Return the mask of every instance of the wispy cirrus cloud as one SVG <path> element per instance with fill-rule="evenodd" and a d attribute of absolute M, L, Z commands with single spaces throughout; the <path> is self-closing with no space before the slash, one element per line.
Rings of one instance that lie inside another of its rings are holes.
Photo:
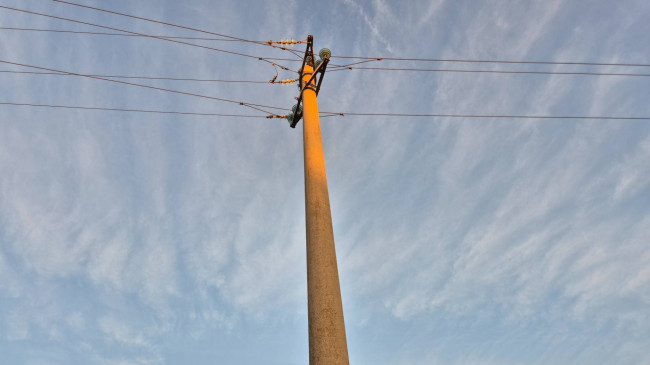
<path fill-rule="evenodd" d="M 322 120 L 350 351 L 355 363 L 449 364 L 591 363 L 608 360 L 629 364 L 647 362 L 649 265 L 647 251 L 650 131 L 644 123 L 612 121 L 345 118 Z M 170 362 L 297 363 L 307 355 L 301 131 L 289 129 L 285 122 L 164 117 L 8 108 L 1 109 L 0 158 L 0 352 L 16 362 L 56 363 L 153 364 Z M 114 8 L 258 40 L 315 33 L 318 47 L 329 46 L 336 55 L 350 55 L 572 60 L 643 60 L 642 46 L 644 2 L 616 3 L 599 2 L 588 8 L 561 1 L 514 5 L 510 3 L 418 2 L 398 5 L 383 1 L 324 4 L 238 2 L 227 5 L 194 0 L 182 3 L 116 3 Z M 605 78 L 394 73 L 356 70 L 328 74 L 320 94 L 321 110 L 394 112 L 571 115 L 646 115 L 647 85 L 635 78 Z M 3 34 L 3 48 L 12 59 L 87 72 L 270 79 L 275 71 L 260 62 L 154 41 Z M 62 77 L 7 80 L 3 94 L 15 101 L 241 112 L 241 107 Z M 290 107 L 297 89 L 232 85 L 160 83 L 165 86 L 207 94 Z M 48 4 L 44 10 L 151 33 L 173 32 L 153 25 Z M 1 14 L 7 26 L 56 27 L 62 24 Z M 267 55 L 264 47 L 225 44 L 235 50 Z"/>

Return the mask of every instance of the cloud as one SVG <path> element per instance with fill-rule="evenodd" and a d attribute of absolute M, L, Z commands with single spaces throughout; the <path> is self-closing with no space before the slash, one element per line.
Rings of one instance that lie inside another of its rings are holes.
<path fill-rule="evenodd" d="M 608 121 L 365 118 L 322 119 L 335 233 L 351 352 L 362 363 L 591 363 L 608 359 L 632 364 L 646 362 L 650 272 L 647 252 L 650 131 L 644 123 Z M 15 362 L 57 363 L 79 358 L 102 364 L 157 364 L 177 357 L 198 364 L 208 358 L 238 359 L 237 363 L 259 363 L 256 353 L 270 364 L 300 357 L 306 327 L 303 185 L 301 131 L 276 120 L 209 119 L 5 108 L 0 123 L 0 304 L 0 350 Z M 637 2 L 632 15 L 620 5 L 599 4 L 585 10 L 567 2 L 496 3 L 422 2 L 399 6 L 385 1 L 361 2 L 347 0 L 338 4 L 264 3 L 210 4 L 198 1 L 159 4 L 152 17 L 258 39 L 314 34 L 337 55 L 444 57 L 542 60 L 644 60 L 643 47 L 628 46 L 642 34 L 645 3 Z M 638 79 L 394 73 L 356 70 L 328 74 L 319 97 L 322 111 L 574 115 L 647 115 L 647 85 Z M 1 45 L 11 59 L 89 72 L 270 80 L 274 72 L 259 62 L 153 40 L 126 40 L 3 33 Z M 13 101 L 240 113 L 241 107 L 76 78 L 8 78 L 4 94 Z M 291 107 L 296 88 L 155 82 L 163 86 L 218 96 Z M 151 33 L 176 30 L 48 4 L 44 10 Z M 2 24 L 49 28 L 62 25 L 40 19 L 5 15 Z M 256 45 L 227 44 L 231 49 L 258 55 L 284 55 Z M 114 6 L 134 14 L 149 14 L 149 4 L 122 3 Z M 383 66 L 416 64 L 379 62 Z"/>
<path fill-rule="evenodd" d="M 394 18 L 389 7 L 388 3 L 381 0 L 377 0 L 373 1 L 373 9 L 376 13 L 372 16 L 369 15 L 363 6 L 353 0 L 343 0 L 344 4 L 354 9 L 363 20 L 366 26 L 370 29 L 371 33 L 370 39 L 372 44 L 376 42 L 380 44 L 384 50 L 391 54 L 394 53 L 390 43 L 386 37 L 382 34 L 381 29 L 387 22 L 391 22 Z"/>
<path fill-rule="evenodd" d="M 98 323 L 101 330 L 111 339 L 127 345 L 140 347 L 149 345 L 143 337 L 142 335 L 137 333 L 127 324 L 110 317 L 104 317 L 99 319 Z"/>

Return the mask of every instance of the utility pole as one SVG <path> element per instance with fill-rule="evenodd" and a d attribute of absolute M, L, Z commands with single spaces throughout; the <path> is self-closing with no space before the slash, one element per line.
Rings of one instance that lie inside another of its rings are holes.
<path fill-rule="evenodd" d="M 317 101 L 317 96 L 331 53 L 327 48 L 320 51 L 320 61 L 314 62 L 313 49 L 313 36 L 308 37 L 307 48 L 301 70 L 301 93 L 297 103 L 294 107 L 294 113 L 287 117 L 293 128 L 303 115 L 300 103 L 304 105 L 303 131 L 304 153 L 306 234 L 309 338 L 309 351 L 310 365 L 348 365 L 349 361 L 339 280 L 328 191 L 326 172 Z"/>

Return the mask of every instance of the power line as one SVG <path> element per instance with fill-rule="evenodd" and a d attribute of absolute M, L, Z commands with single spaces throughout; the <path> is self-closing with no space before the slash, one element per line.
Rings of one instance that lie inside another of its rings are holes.
<path fill-rule="evenodd" d="M 400 68 L 378 67 L 360 67 L 350 66 L 346 67 L 341 67 L 332 69 L 327 72 L 332 72 L 348 70 L 372 70 L 395 71 L 426 72 L 441 72 L 464 73 L 480 73 L 503 74 L 534 74 L 557 75 L 574 75 L 597 76 L 625 76 L 650 77 L 650 74 L 646 73 L 610 73 L 588 72 L 571 72 L 549 71 L 512 71 L 490 70 L 474 70 L 452 69 L 433 69 L 411 68 Z"/>
<path fill-rule="evenodd" d="M 62 3 L 74 6 L 85 8 L 108 13 L 132 18 L 145 21 L 152 22 L 160 24 L 179 28 L 213 35 L 238 41 L 245 42 L 267 45 L 266 43 L 259 41 L 255 41 L 237 37 L 193 28 L 179 25 L 146 18 L 123 13 L 89 6 L 70 2 L 57 0 L 53 0 L 53 1 Z"/>
<path fill-rule="evenodd" d="M 341 116 L 376 116 L 399 117 L 438 117 L 461 118 L 491 118 L 514 119 L 584 119 L 607 120 L 650 120 L 650 117 L 629 117 L 607 116 L 535 116 L 513 115 L 486 115 L 464 114 L 424 114 L 386 113 L 345 113 L 323 112 L 329 115 L 321 115 L 321 118 Z M 115 108 L 60 105 L 4 102 L 0 102 L 0 105 L 36 107 L 85 110 L 108 111 L 130 112 L 145 113 L 168 114 L 206 116 L 219 116 L 234 117 L 257 118 L 265 118 L 269 120 L 270 116 L 234 114 L 208 113 L 186 112 L 155 110 Z M 273 115 L 274 119 L 282 116 Z"/>
<path fill-rule="evenodd" d="M 238 42 L 238 40 L 232 39 L 201 37 L 174 36 L 168 35 L 162 35 L 142 34 L 144 35 L 134 34 L 102 32 L 80 31 L 52 29 L 32 28 L 5 27 L 0 27 L 0 30 L 25 31 L 64 34 L 93 35 L 124 37 L 134 37 L 147 38 L 156 37 L 172 39 L 198 40 L 207 41 Z M 265 59 L 272 60 L 281 61 L 300 62 L 300 59 L 273 57 L 264 57 Z"/>
<path fill-rule="evenodd" d="M 347 64 L 343 65 L 333 64 L 334 63 L 330 64 L 335 68 L 333 69 L 344 68 L 348 68 L 351 66 L 357 65 L 360 64 L 372 62 L 376 62 L 378 60 L 370 59 L 369 60 L 365 60 Z"/>
<path fill-rule="evenodd" d="M 20 9 L 4 6 L 0 6 L 0 8 L 46 17 L 70 22 L 87 25 L 100 28 L 126 33 L 139 36 L 158 39 L 162 40 L 191 46 L 221 52 L 264 61 L 287 70 L 294 71 L 275 63 L 264 57 L 260 57 L 243 53 L 221 49 L 198 44 L 181 41 L 180 40 L 170 39 L 153 35 L 149 35 L 113 27 L 106 26 L 88 22 L 46 14 Z"/>
<path fill-rule="evenodd" d="M 7 27 L 0 27 L 0 30 L 27 31 L 36 32 L 40 32 L 62 34 L 94 35 L 106 36 L 127 37 L 155 38 L 155 37 L 171 39 L 197 40 L 208 41 L 236 42 L 239 40 L 232 39 L 201 37 L 173 36 L 169 35 L 135 34 L 116 33 L 104 32 L 78 31 L 53 29 L 31 28 Z M 298 62 L 302 60 L 299 59 L 274 57 L 264 57 L 264 59 L 280 61 Z"/>
<path fill-rule="evenodd" d="M 566 65 L 584 65 L 607 66 L 633 66 L 650 67 L 650 64 L 614 63 L 580 62 L 565 62 L 543 61 L 521 61 L 499 60 L 473 60 L 451 59 L 406 58 L 386 57 L 370 57 L 348 56 L 332 56 L 335 58 L 360 59 L 381 61 L 380 60 L 404 61 L 437 62 L 456 62 L 479 63 L 492 63 L 515 64 L 543 64 Z M 199 29 L 142 17 L 132 15 L 95 7 L 84 5 L 62 0 L 53 0 L 53 1 L 70 5 L 94 10 L 141 20 L 175 27 L 188 30 L 230 38 L 232 39 L 275 47 L 292 52 L 295 55 L 291 50 L 285 47 L 278 47 L 266 42 L 254 41 Z"/>
<path fill-rule="evenodd" d="M 290 109 L 251 103 L 238 101 L 222 98 L 187 92 L 157 87 L 129 82 L 116 80 L 94 76 L 76 73 L 43 67 L 24 64 L 2 60 L 0 60 L 1 63 L 24 67 L 42 70 L 59 73 L 63 73 L 76 76 L 89 78 L 127 85 L 135 86 L 145 88 L 190 96 L 191 96 L 237 104 L 244 106 L 253 106 L 278 110 L 288 110 Z"/>
<path fill-rule="evenodd" d="M 33 28 L 5 27 L 0 27 L 0 30 L 28 31 L 35 32 L 66 33 L 75 34 L 94 35 L 111 36 L 134 37 L 143 37 L 139 35 L 117 33 L 101 32 L 78 31 L 68 30 L 49 29 Z M 231 39 L 220 38 L 198 37 L 185 37 L 166 35 L 155 35 L 162 38 L 179 39 L 196 40 L 219 41 L 224 41 L 237 42 L 237 40 Z"/>
<path fill-rule="evenodd" d="M 384 60 L 395 61 L 437 62 L 483 63 L 516 64 L 535 64 L 558 65 L 578 65 L 601 66 L 616 66 L 639 67 L 650 67 L 650 64 L 626 63 L 583 62 L 540 61 L 525 61 L 503 60 L 479 60 L 457 59 L 419 58 L 378 57 L 352 56 L 332 56 L 332 58 L 353 59 L 358 59 L 371 61 L 380 61 Z M 75 6 L 132 18 L 198 32 L 214 35 L 239 41 L 252 43 L 274 47 L 289 51 L 296 55 L 289 48 L 275 46 L 267 42 L 250 40 L 232 36 L 180 25 L 132 15 L 71 2 L 60 0 L 53 0 L 53 1 Z"/>
<path fill-rule="evenodd" d="M 573 62 L 535 61 L 494 60 L 443 59 L 409 58 L 373 57 L 349 56 L 332 56 L 332 58 L 351 59 L 361 59 L 362 61 L 341 65 L 330 63 L 335 68 L 330 71 L 340 68 L 344 68 L 363 63 L 382 61 L 404 61 L 427 62 L 471 63 L 510 64 L 563 65 L 609 66 L 628 67 L 650 67 L 650 64 L 620 63 Z M 75 31 L 69 30 L 47 29 L 30 28 L 0 27 L 0 30 L 31 31 L 36 32 L 42 32 L 63 33 L 93 35 L 128 37 L 158 37 L 172 39 L 199 40 L 212 41 L 224 41 L 237 42 L 237 39 L 212 38 L 208 37 L 192 37 L 163 35 L 110 33 L 106 32 Z M 281 61 L 296 62 L 302 61 L 300 59 L 269 57 L 264 58 Z M 258 43 L 266 43 L 262 41 L 251 41 Z"/>
<path fill-rule="evenodd" d="M 336 114 L 339 116 L 375 116 L 398 117 L 438 117 L 461 118 L 490 118 L 513 119 L 582 119 L 587 120 L 591 119 L 596 120 L 650 120 L 650 117 L 632 117 L 610 116 L 546 116 L 524 115 L 490 115 L 468 114 L 419 114 L 397 113 L 351 113 L 321 112 L 333 115 Z"/>
<path fill-rule="evenodd" d="M 333 55 L 332 58 L 351 59 L 359 59 L 363 61 L 340 65 L 329 63 L 336 68 L 341 67 L 347 67 L 362 63 L 382 61 L 402 61 L 425 62 L 473 63 L 506 64 L 553 65 L 575 65 L 598 66 L 640 67 L 650 67 L 650 64 L 634 63 L 609 63 L 587 62 L 566 62 L 544 61 L 526 61 L 504 60 L 479 60 L 461 59 L 417 58 L 374 57 L 350 56 L 337 56 Z M 196 37 L 144 34 L 146 35 L 100 32 L 79 31 L 67 30 L 11 27 L 0 27 L 0 30 L 31 31 L 36 32 L 66 33 L 77 34 L 128 37 L 157 37 L 173 39 L 216 41 L 223 41 L 236 42 L 240 40 L 236 39 L 215 38 L 207 37 Z M 295 62 L 301 61 L 300 59 L 282 58 L 267 58 L 268 59 Z M 266 43 L 262 41 L 251 41 L 259 44 Z"/>
<path fill-rule="evenodd" d="M 526 61 L 504 60 L 477 60 L 461 59 L 415 58 L 402 58 L 380 57 L 343 56 L 337 56 L 333 55 L 332 58 L 351 59 L 358 59 L 372 61 L 380 61 L 384 60 L 391 61 L 403 61 L 426 62 L 446 62 L 469 63 L 485 63 L 508 64 L 523 64 L 558 65 L 575 65 L 598 66 L 613 66 L 636 67 L 650 67 L 650 64 L 636 63 L 612 63 L 590 62 L 573 62 L 539 61 Z"/>
<path fill-rule="evenodd" d="M 280 82 L 245 80 L 234 80 L 212 79 L 186 78 L 159 77 L 141 76 L 108 75 L 97 74 L 83 74 L 87 76 L 110 78 L 127 79 L 161 80 L 180 81 L 205 82 L 239 83 L 268 84 L 275 84 Z M 58 76 L 77 76 L 69 73 L 47 72 L 25 71 L 0 70 L 0 73 L 19 74 L 49 75 Z"/>
<path fill-rule="evenodd" d="M 155 23 L 193 31 L 222 37 L 245 42 L 263 45 L 290 51 L 293 51 L 283 46 L 276 46 L 267 42 L 255 41 L 233 36 L 213 32 L 166 22 L 119 12 L 95 7 L 61 0 L 53 0 L 53 1 L 65 4 L 89 9 L 112 14 L 131 18 Z"/>
<path fill-rule="evenodd" d="M 0 102 L 0 105 L 17 106 L 40 107 L 45 108 L 68 109 L 90 110 L 95 111 L 106 111 L 129 112 L 143 113 L 164 114 L 186 115 L 201 116 L 218 116 L 231 117 L 254 118 L 269 118 L 268 116 L 233 114 L 209 113 L 187 112 L 170 111 L 156 110 L 134 109 L 115 108 L 97 107 L 72 106 L 66 105 L 36 104 L 26 103 Z"/>
<path fill-rule="evenodd" d="M 268 115 L 273 115 L 273 113 L 258 107 L 246 104 L 244 104 L 244 106 L 255 110 L 260 111 Z"/>

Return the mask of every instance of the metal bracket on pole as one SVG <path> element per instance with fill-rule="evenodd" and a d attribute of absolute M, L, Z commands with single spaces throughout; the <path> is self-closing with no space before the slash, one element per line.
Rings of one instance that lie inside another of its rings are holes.
<path fill-rule="evenodd" d="M 306 63 L 307 63 L 307 59 L 310 54 L 313 55 L 313 39 L 313 35 L 308 35 L 306 48 L 301 67 L 300 66 L 299 72 L 298 72 L 301 77 Z M 313 56 L 312 57 L 312 62 L 313 60 Z M 299 87 L 300 89 L 300 85 L 299 83 Z"/>
<path fill-rule="evenodd" d="M 299 70 L 299 77 L 298 86 L 300 90 L 300 95 L 297 101 L 297 106 L 293 118 L 290 122 L 290 127 L 294 129 L 302 117 L 302 113 L 300 113 L 302 100 L 302 78 L 304 70 L 304 66 L 308 63 L 308 56 L 313 53 L 313 35 L 308 35 L 306 49 L 303 58 L 302 64 Z M 313 56 L 311 59 L 313 63 Z"/>
<path fill-rule="evenodd" d="M 294 129 L 302 117 L 301 106 L 303 93 L 305 89 L 310 89 L 315 91 L 316 95 L 319 93 L 326 69 L 330 59 L 329 55 L 323 58 L 323 61 L 313 71 L 311 76 L 304 86 L 302 84 L 302 78 L 304 74 L 304 66 L 309 63 L 313 66 L 314 64 L 313 41 L 313 36 L 309 35 L 307 39 L 307 45 L 300 70 L 300 80 L 298 85 L 300 89 L 300 95 L 298 97 L 293 119 L 291 120 L 290 127 Z M 313 80 L 318 80 L 315 88 L 311 85 Z"/>
<path fill-rule="evenodd" d="M 330 58 L 328 57 L 323 60 L 323 62 L 319 65 L 318 70 L 319 68 L 321 74 L 318 80 L 317 86 L 315 91 L 317 96 L 318 95 L 325 73 L 327 65 L 329 62 Z"/>

